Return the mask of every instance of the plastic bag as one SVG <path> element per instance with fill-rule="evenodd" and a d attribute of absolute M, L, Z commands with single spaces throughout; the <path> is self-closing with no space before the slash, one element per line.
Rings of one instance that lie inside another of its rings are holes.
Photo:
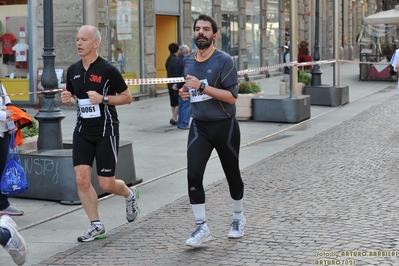
<path fill-rule="evenodd" d="M 10 136 L 10 141 L 6 164 L 1 178 L 1 193 L 10 196 L 15 196 L 25 192 L 28 188 L 28 184 L 25 171 L 21 165 L 20 160 L 18 149 L 15 147 L 14 140 L 14 132 Z"/>

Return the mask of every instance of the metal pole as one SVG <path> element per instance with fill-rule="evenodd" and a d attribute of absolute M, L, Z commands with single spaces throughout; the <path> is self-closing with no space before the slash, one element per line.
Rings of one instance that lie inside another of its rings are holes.
<path fill-rule="evenodd" d="M 339 59 L 339 31 L 339 5 L 338 0 L 334 1 L 334 3 L 333 14 L 334 12 L 334 27 L 333 25 L 334 31 L 334 40 L 333 55 L 334 59 Z M 333 82 L 333 86 L 339 86 L 340 78 L 340 65 L 339 61 L 334 63 L 333 75 L 334 79 Z"/>
<path fill-rule="evenodd" d="M 62 149 L 63 147 L 61 124 L 61 120 L 65 118 L 65 116 L 60 110 L 55 100 L 55 96 L 56 92 L 47 92 L 43 94 L 43 98 L 39 112 L 35 116 L 39 123 L 38 150 L 51 149 Z M 53 5 L 52 0 L 43 0 L 43 14 L 44 36 L 43 71 L 41 79 L 41 84 L 45 90 L 53 90 L 58 87 L 58 83 L 54 65 L 54 60 L 55 56 L 54 52 L 53 29 Z"/>
<path fill-rule="evenodd" d="M 313 59 L 314 61 L 318 61 L 320 60 L 319 45 L 319 0 L 315 0 L 316 5 L 315 6 L 315 41 Z M 321 76 L 322 72 L 320 69 L 320 65 L 316 64 L 313 68 L 311 72 L 312 76 L 311 86 L 317 86 L 321 85 Z M 338 3 L 338 0 L 334 1 Z"/>
<path fill-rule="evenodd" d="M 295 0 L 296 1 L 291 1 L 290 8 L 290 61 L 293 62 L 297 62 L 298 54 L 298 48 L 296 40 L 297 40 L 297 23 L 298 19 L 297 12 L 297 1 Z M 294 66 L 290 68 L 290 97 L 292 98 L 296 98 L 298 94 L 297 88 L 298 78 L 298 68 L 296 64 Z"/>

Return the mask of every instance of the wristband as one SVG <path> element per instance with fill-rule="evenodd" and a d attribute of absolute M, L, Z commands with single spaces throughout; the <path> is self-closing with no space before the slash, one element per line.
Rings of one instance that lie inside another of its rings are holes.
<path fill-rule="evenodd" d="M 204 89 L 205 89 L 206 85 L 205 83 L 201 82 L 201 84 L 198 90 L 199 92 L 203 93 Z"/>
<path fill-rule="evenodd" d="M 109 100 L 110 99 L 106 96 L 103 96 L 102 104 L 103 103 L 104 104 L 108 104 Z"/>

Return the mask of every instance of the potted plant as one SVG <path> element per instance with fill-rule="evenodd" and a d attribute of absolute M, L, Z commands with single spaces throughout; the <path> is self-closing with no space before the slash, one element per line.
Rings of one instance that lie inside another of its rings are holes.
<path fill-rule="evenodd" d="M 263 94 L 265 94 L 255 82 L 245 81 L 243 81 L 238 84 L 238 96 L 236 102 L 236 116 L 237 120 L 247 120 L 251 119 L 252 115 L 252 98 L 257 97 Z"/>
<path fill-rule="evenodd" d="M 298 94 L 302 94 L 303 88 L 305 86 L 309 86 L 311 83 L 312 78 L 311 74 L 303 70 L 300 70 L 298 76 Z"/>
<path fill-rule="evenodd" d="M 23 137 L 23 143 L 17 148 L 20 150 L 36 150 L 37 148 L 37 142 L 39 129 L 38 128 L 38 123 L 36 120 L 32 119 L 32 124 L 29 126 L 25 127 L 21 129 Z"/>

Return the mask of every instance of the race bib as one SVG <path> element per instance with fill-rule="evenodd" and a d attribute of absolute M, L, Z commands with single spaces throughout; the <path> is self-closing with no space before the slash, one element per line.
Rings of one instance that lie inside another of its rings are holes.
<path fill-rule="evenodd" d="M 91 104 L 89 99 L 78 99 L 78 105 L 80 112 L 80 116 L 83 118 L 92 118 L 99 117 L 101 116 L 99 104 Z"/>
<path fill-rule="evenodd" d="M 212 99 L 213 97 L 210 96 L 206 94 L 192 88 L 188 88 L 188 89 L 190 93 L 190 99 L 191 103 L 205 101 Z M 207 85 L 208 85 L 207 79 L 202 79 L 204 80 L 199 80 Z"/>

